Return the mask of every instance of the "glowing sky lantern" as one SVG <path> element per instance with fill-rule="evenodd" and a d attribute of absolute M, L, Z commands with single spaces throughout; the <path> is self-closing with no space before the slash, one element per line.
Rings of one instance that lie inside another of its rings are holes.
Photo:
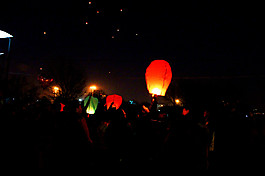
<path fill-rule="evenodd" d="M 119 95 L 113 94 L 115 95 L 108 95 L 106 99 L 107 110 L 108 109 L 109 109 L 112 103 L 113 103 L 112 107 L 115 107 L 117 109 L 121 106 L 122 102 L 122 97 Z"/>
<path fill-rule="evenodd" d="M 97 108 L 98 104 L 98 99 L 94 97 L 91 97 L 89 106 L 87 108 L 86 112 L 89 114 L 94 114 Z M 84 106 L 86 106 L 86 104 L 87 104 L 90 97 L 91 96 L 89 96 L 85 98 L 84 101 Z"/>
<path fill-rule="evenodd" d="M 154 95 L 154 94 L 162 96 L 164 96 L 171 81 L 172 77 L 171 67 L 170 67 L 169 63 L 164 60 L 155 60 L 151 62 L 151 64 L 147 67 L 146 71 L 145 76 L 147 88 L 150 94 Z"/>

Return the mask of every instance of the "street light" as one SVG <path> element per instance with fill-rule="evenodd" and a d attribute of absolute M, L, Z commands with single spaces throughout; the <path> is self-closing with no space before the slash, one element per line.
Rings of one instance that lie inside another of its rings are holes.
<path fill-rule="evenodd" d="M 0 30 L 0 38 L 9 38 L 14 37 L 8 33 L 4 31 Z"/>
<path fill-rule="evenodd" d="M 59 93 L 59 87 L 55 86 L 54 85 L 53 89 L 54 98 L 57 96 L 55 95 Z"/>
<path fill-rule="evenodd" d="M 4 71 L 1 73 L 1 79 L 3 78 L 3 81 L 4 79 L 6 83 L 5 84 L 4 92 L 6 92 L 8 88 L 7 89 L 8 83 L 8 77 L 9 65 L 9 61 L 8 57 L 10 52 L 11 40 L 11 39 L 13 36 L 8 33 L 4 31 L 0 30 L 0 39 L 3 39 L 8 38 L 9 40 L 8 47 L 8 51 L 6 55 L 6 57 L 3 63 L 3 69 L 1 65 L 0 66 L 1 68 L 0 69 Z M 0 53 L 0 55 L 2 55 L 5 53 Z M 3 77 L 2 77 L 2 73 L 3 73 Z"/>
<path fill-rule="evenodd" d="M 0 39 L 7 38 L 9 39 L 8 50 L 8 55 L 10 50 L 11 38 L 14 37 L 10 34 L 4 31 L 0 30 Z"/>
<path fill-rule="evenodd" d="M 90 86 L 89 89 L 91 89 L 92 95 L 93 96 L 94 89 L 95 90 L 98 88 L 94 85 Z"/>
<path fill-rule="evenodd" d="M 178 99 L 175 100 L 176 104 L 180 104 L 180 100 Z"/>

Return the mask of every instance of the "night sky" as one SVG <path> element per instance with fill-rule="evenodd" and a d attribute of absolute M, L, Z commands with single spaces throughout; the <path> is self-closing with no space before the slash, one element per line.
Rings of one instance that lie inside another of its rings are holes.
<path fill-rule="evenodd" d="M 144 74 L 147 67 L 153 59 L 163 59 L 168 61 L 172 68 L 174 80 L 179 78 L 193 80 L 193 79 L 222 77 L 226 79 L 248 77 L 255 78 L 241 81 L 237 86 L 252 84 L 247 87 L 249 97 L 258 97 L 257 103 L 265 103 L 260 99 L 265 98 L 264 91 L 264 77 L 265 73 L 264 64 L 265 51 L 264 46 L 264 11 L 262 5 L 254 1 L 245 2 L 241 1 L 236 2 L 226 1 L 164 1 L 160 0 L 146 1 L 135 0 L 131 1 L 101 0 L 82 0 L 64 1 L 48 0 L 40 1 L 36 0 L 16 1 L 8 0 L 9 7 L 1 7 L 0 29 L 14 35 L 11 47 L 11 61 L 10 72 L 20 73 L 19 67 L 23 65 L 26 69 L 22 70 L 30 74 L 34 74 L 50 60 L 71 60 L 79 67 L 87 72 L 92 83 L 96 84 L 107 93 L 117 93 L 128 99 L 134 98 L 140 101 L 149 100 L 150 98 L 146 89 Z M 252 95 L 253 91 L 257 95 Z"/>

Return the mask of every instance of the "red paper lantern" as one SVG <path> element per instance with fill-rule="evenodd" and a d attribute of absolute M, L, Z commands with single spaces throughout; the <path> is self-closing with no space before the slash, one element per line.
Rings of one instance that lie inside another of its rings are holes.
<path fill-rule="evenodd" d="M 117 109 L 121 106 L 122 102 L 122 97 L 118 95 L 114 94 L 115 95 L 109 95 L 107 96 L 106 101 L 107 108 L 108 110 L 113 102 L 112 108 L 113 107 L 115 107 Z"/>
<path fill-rule="evenodd" d="M 150 94 L 155 95 L 165 96 L 165 94 L 169 85 L 171 81 L 172 77 L 171 67 L 170 67 L 169 63 L 164 60 L 155 60 L 151 62 L 151 64 L 147 67 L 146 71 L 145 76 L 147 88 Z"/>
<path fill-rule="evenodd" d="M 61 103 L 60 102 L 61 107 L 60 112 L 63 112 L 64 110 L 65 105 Z"/>

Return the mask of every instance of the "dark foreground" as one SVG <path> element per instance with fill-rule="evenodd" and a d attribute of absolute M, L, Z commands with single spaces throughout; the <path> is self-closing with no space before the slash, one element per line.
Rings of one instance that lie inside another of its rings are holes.
<path fill-rule="evenodd" d="M 107 110 L 99 109 L 95 115 L 88 118 L 74 109 L 67 109 L 63 112 L 59 112 L 58 108 L 51 104 L 43 104 L 23 109 L 18 109 L 12 106 L 3 106 L 1 110 L 1 167 L 6 168 L 109 168 L 143 169 L 189 171 L 197 171 L 217 173 L 221 171 L 242 171 L 262 169 L 264 164 L 265 138 L 264 118 L 243 118 L 229 108 L 210 111 L 206 120 L 206 114 L 192 113 L 185 116 L 179 112 L 183 109 L 167 110 L 159 114 L 146 113 L 140 109 L 133 107 L 125 108 L 126 116 L 119 110 Z"/>

